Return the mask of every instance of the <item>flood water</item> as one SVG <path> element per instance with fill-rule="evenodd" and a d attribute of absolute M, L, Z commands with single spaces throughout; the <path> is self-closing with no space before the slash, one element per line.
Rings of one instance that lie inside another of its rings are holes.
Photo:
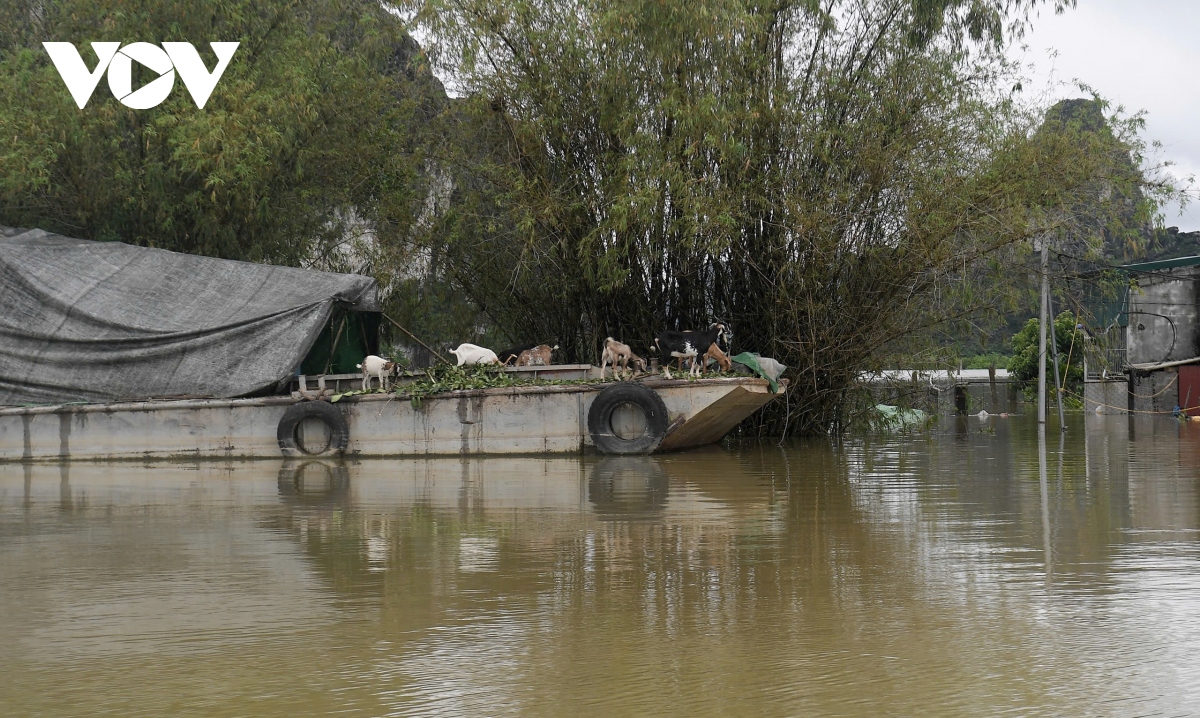
<path fill-rule="evenodd" d="M 590 457 L 388 461 L 281 467 L 280 463 L 0 465 L 0 712 L 4 715 L 236 716 L 983 715 L 1109 716 L 1200 715 L 1200 424 L 1076 416 L 1063 443 L 1052 426 L 1042 472 L 1035 424 L 1024 418 L 961 421 L 932 436 L 851 438 L 838 447 L 825 442 L 738 445 L 635 460 Z"/>

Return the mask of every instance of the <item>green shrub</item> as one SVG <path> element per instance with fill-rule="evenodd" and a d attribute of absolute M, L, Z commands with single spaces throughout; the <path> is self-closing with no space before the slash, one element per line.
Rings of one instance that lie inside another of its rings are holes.
<path fill-rule="evenodd" d="M 1067 392 L 1081 394 L 1083 380 L 1082 359 L 1082 330 L 1078 329 L 1075 316 L 1069 312 L 1061 312 L 1054 321 L 1058 349 L 1060 370 Z M 1016 380 L 1027 384 L 1038 377 L 1039 321 L 1032 317 L 1012 338 L 1013 355 L 1008 362 L 1008 372 Z M 1053 358 L 1049 346 L 1050 338 L 1048 329 L 1047 384 L 1052 396 L 1053 390 Z"/>

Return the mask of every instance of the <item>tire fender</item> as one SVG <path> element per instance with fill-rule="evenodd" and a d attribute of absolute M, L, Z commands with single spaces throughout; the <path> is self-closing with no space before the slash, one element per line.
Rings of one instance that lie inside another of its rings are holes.
<path fill-rule="evenodd" d="M 336 407 L 326 401 L 304 401 L 290 406 L 284 414 L 277 427 L 277 438 L 282 454 L 287 457 L 324 456 L 344 453 L 348 445 L 349 437 L 349 428 L 343 415 Z M 309 454 L 296 442 L 296 430 L 300 423 L 309 418 L 315 418 L 325 423 L 330 431 L 330 444 L 327 450 L 318 454 Z"/>
<path fill-rule="evenodd" d="M 638 382 L 620 382 L 603 389 L 594 400 L 588 412 L 588 430 L 593 443 L 599 452 L 606 454 L 649 454 L 656 449 L 666 435 L 668 427 L 668 414 L 664 402 L 655 391 Z M 613 412 L 623 404 L 631 404 L 641 409 L 646 419 L 646 431 L 639 437 L 632 439 L 624 439 L 614 433 L 612 423 Z"/>

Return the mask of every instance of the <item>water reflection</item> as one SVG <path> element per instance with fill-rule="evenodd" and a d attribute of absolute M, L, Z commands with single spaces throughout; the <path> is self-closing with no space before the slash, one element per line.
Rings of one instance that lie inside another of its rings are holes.
<path fill-rule="evenodd" d="M 291 503 L 333 505 L 347 501 L 349 497 L 350 479 L 350 467 L 344 460 L 307 460 L 285 459 L 279 469 L 277 482 L 280 497 L 284 502 Z"/>
<path fill-rule="evenodd" d="M 0 640 L 1 702 L 19 713 L 290 715 L 336 712 L 357 715 L 830 713 L 1088 715 L 1194 714 L 1200 711 L 1200 621 L 1193 610 L 1200 598 L 1200 426 L 1078 416 L 1065 438 L 1039 442 L 1036 424 L 1023 419 L 970 419 L 944 435 L 714 448 L 663 456 L 175 465 L 0 465 Z"/>
<path fill-rule="evenodd" d="M 1051 536 L 1048 491 L 1047 462 L 1046 430 L 1044 425 L 1039 427 L 1038 434 L 1039 485 L 1042 514 L 1043 543 L 1045 555 L 1046 579 L 1049 583 L 1053 572 L 1053 562 L 1051 544 Z M 1059 466 L 1061 470 L 1063 453 L 1060 448 Z M 1065 438 L 1064 433 L 1060 431 L 1060 447 Z M 1058 483 L 1061 487 L 1061 473 Z"/>
<path fill-rule="evenodd" d="M 613 519 L 644 517 L 653 517 L 659 515 L 666 504 L 669 487 L 668 476 L 656 457 L 642 456 L 616 456 L 603 458 L 592 468 L 588 486 L 588 499 L 594 511 L 602 517 Z"/>

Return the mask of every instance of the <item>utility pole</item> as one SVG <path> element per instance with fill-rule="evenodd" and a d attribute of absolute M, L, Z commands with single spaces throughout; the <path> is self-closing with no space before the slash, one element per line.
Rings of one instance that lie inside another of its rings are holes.
<path fill-rule="evenodd" d="M 1052 353 L 1058 413 L 1061 433 L 1066 431 L 1063 403 L 1063 384 L 1065 379 L 1060 377 L 1059 351 L 1057 345 L 1057 338 L 1054 318 L 1055 316 L 1051 299 L 1047 295 L 1047 314 L 1049 315 L 1050 345 Z"/>
<path fill-rule="evenodd" d="M 1047 340 L 1047 319 L 1049 292 L 1048 269 L 1048 237 L 1044 234 L 1041 239 L 1041 292 L 1039 346 L 1038 401 L 1038 424 L 1044 428 L 1046 421 L 1046 362 Z"/>

